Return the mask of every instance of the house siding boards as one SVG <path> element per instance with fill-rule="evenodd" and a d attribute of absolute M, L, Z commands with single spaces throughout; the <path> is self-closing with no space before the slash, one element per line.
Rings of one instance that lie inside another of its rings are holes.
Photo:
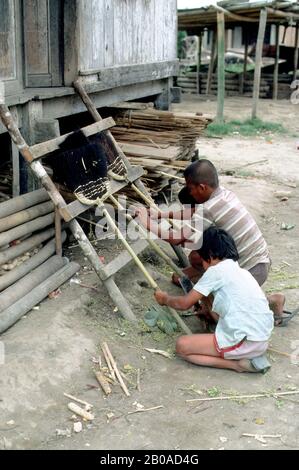
<path fill-rule="evenodd" d="M 79 51 L 79 70 L 83 72 L 89 70 L 96 70 L 112 66 L 148 63 L 173 60 L 176 58 L 176 32 L 177 28 L 176 17 L 176 0 L 123 0 L 119 1 L 107 0 L 79 0 L 79 6 L 78 15 L 80 24 Z"/>

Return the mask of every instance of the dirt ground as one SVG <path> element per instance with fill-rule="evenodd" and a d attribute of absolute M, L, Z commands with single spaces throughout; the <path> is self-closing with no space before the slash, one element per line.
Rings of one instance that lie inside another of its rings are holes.
<path fill-rule="evenodd" d="M 4 363 L 0 365 L 0 449 L 275 449 L 299 448 L 299 395 L 290 395 L 284 398 L 273 396 L 274 392 L 299 390 L 299 316 L 285 328 L 276 328 L 271 339 L 271 347 L 285 353 L 294 354 L 292 358 L 272 351 L 269 355 L 273 367 L 265 376 L 244 374 L 189 365 L 173 355 L 176 335 L 168 337 L 159 330 L 148 330 L 142 321 L 146 308 L 154 303 L 151 292 L 134 266 L 130 265 L 117 276 L 117 281 L 141 322 L 134 326 L 120 318 L 106 292 L 89 269 L 78 248 L 74 247 L 67 253 L 70 258 L 80 260 L 82 267 L 79 277 L 85 283 L 98 285 L 98 293 L 67 282 L 58 298 L 44 301 L 38 310 L 33 310 L 1 337 L 1 348 L 5 350 Z M 237 136 L 221 139 L 199 139 L 199 154 L 212 160 L 220 171 L 222 184 L 236 192 L 255 217 L 269 245 L 273 264 L 270 278 L 265 287 L 266 291 L 280 290 L 286 294 L 288 309 L 299 307 L 299 253 L 298 248 L 299 226 L 298 214 L 299 192 L 299 152 L 296 148 L 296 133 L 299 127 L 299 107 L 284 101 L 261 101 L 260 107 L 261 118 L 283 123 L 289 130 L 289 135 L 248 138 Z M 98 388 L 93 372 L 93 358 L 99 358 L 101 341 L 107 341 L 120 369 L 125 373 L 131 396 L 126 397 L 118 386 L 114 385 L 112 394 L 106 399 Z M 63 396 L 64 391 L 92 403 L 95 419 L 91 424 L 83 423 L 83 431 L 77 434 L 73 432 L 72 414 L 67 407 L 69 400 Z M 216 104 L 213 99 L 201 100 L 191 96 L 174 108 L 181 110 L 215 113 Z M 152 263 L 148 259 L 147 264 L 162 289 L 179 293 L 179 289 L 169 284 L 169 271 L 163 263 Z M 250 112 L 250 99 L 226 99 L 226 117 L 247 117 Z M 267 398 L 196 402 L 185 402 L 190 399 L 223 395 L 244 395 L 264 393 L 273 394 Z M 98 252 L 108 258 L 115 253 L 115 244 L 99 242 Z M 159 349 L 170 352 L 171 359 L 145 351 L 144 347 Z M 128 414 L 138 408 L 137 403 L 147 408 L 163 406 L 147 412 Z M 289 191 L 287 201 L 282 202 L 273 192 L 278 191 Z M 186 320 L 194 332 L 198 330 L 198 320 Z M 136 390 L 137 372 L 139 368 L 141 391 Z M 289 230 L 281 230 L 282 223 L 296 226 Z M 235 170 L 232 176 L 225 175 L 226 170 Z M 261 439 L 259 435 L 277 436 Z M 245 437 L 242 433 L 249 433 L 254 437 Z M 244 166 L 262 160 L 266 162 Z"/>

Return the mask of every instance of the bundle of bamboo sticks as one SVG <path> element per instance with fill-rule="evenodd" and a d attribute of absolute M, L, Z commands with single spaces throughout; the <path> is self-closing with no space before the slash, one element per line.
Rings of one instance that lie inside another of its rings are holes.
<path fill-rule="evenodd" d="M 193 113 L 184 113 L 164 111 L 159 111 L 150 107 L 146 109 L 117 109 L 114 116 L 117 126 L 112 129 L 112 133 L 133 166 L 140 165 L 144 167 L 147 173 L 143 180 L 154 195 L 170 184 L 170 180 L 177 179 L 178 173 L 186 167 L 195 151 L 198 138 L 203 134 L 206 127 L 211 122 L 211 118 Z"/>

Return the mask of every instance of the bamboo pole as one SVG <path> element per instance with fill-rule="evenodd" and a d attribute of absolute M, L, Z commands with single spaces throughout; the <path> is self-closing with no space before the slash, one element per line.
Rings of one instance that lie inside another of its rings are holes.
<path fill-rule="evenodd" d="M 217 74 L 218 77 L 217 82 L 217 122 L 222 123 L 224 119 L 224 106 L 225 84 L 225 24 L 224 13 L 217 11 L 217 42 L 218 46 L 217 61 L 218 59 Z"/>
<path fill-rule="evenodd" d="M 55 255 L 50 258 L 43 263 L 18 281 L 0 293 L 0 312 L 1 312 L 19 300 L 21 300 L 26 294 L 30 293 L 33 289 L 52 275 L 60 269 L 67 264 L 67 259 Z"/>
<path fill-rule="evenodd" d="M 19 196 L 4 202 L 0 204 L 0 219 L 4 218 L 33 206 L 49 200 L 50 198 L 46 190 L 44 188 Z"/>
<path fill-rule="evenodd" d="M 20 319 L 24 315 L 28 312 L 36 305 L 42 301 L 51 292 L 58 288 L 78 271 L 80 267 L 77 263 L 71 262 L 64 266 L 57 272 L 44 281 L 36 287 L 29 293 L 20 300 L 14 303 L 1 313 L 0 318 L 0 333 L 4 332 Z"/>
<path fill-rule="evenodd" d="M 257 111 L 260 89 L 262 61 L 263 45 L 264 41 L 267 18 L 267 9 L 261 9 L 260 14 L 259 27 L 256 48 L 255 62 L 254 81 L 253 96 L 252 115 L 252 119 L 255 119 L 257 116 Z"/>
<path fill-rule="evenodd" d="M 28 222 L 39 217 L 47 214 L 53 211 L 53 205 L 52 201 L 48 201 L 32 207 L 0 219 L 0 232 L 7 231 L 12 228 Z"/>
<path fill-rule="evenodd" d="M 55 241 L 54 239 L 49 242 L 36 254 L 29 259 L 6 274 L 2 275 L 0 278 L 0 292 L 2 291 L 16 282 L 34 269 L 39 266 L 45 261 L 52 256 L 55 252 Z M 64 231 L 62 234 L 62 241 L 64 242 L 66 238 L 66 234 Z"/>
<path fill-rule="evenodd" d="M 279 60 L 280 50 L 279 35 L 280 25 L 279 23 L 275 25 L 276 30 L 275 31 L 275 43 L 276 47 L 275 56 L 275 61 L 273 79 L 273 94 L 272 98 L 273 100 L 277 100 L 278 94 L 278 86 L 279 66 Z"/>
<path fill-rule="evenodd" d="M 155 291 L 159 289 L 158 285 L 146 269 L 132 248 L 128 243 L 110 215 L 106 208 L 102 204 L 102 209 L 108 223 L 112 229 L 121 241 L 126 249 L 132 257 L 133 260 L 148 281 L 150 285 Z M 167 306 L 167 308 L 172 315 L 176 320 L 184 332 L 189 335 L 192 334 L 191 330 L 187 326 L 177 312 L 172 308 Z"/>
<path fill-rule="evenodd" d="M 54 222 L 54 213 L 47 214 L 49 215 L 36 218 L 36 219 L 25 223 L 0 234 L 0 247 L 8 244 L 12 241 L 17 240 L 24 236 L 46 227 L 50 225 Z"/>
<path fill-rule="evenodd" d="M 149 244 L 162 259 L 179 275 L 177 276 L 183 277 L 184 273 L 171 259 L 161 248 L 151 237 L 151 236 L 145 228 L 136 222 L 130 214 L 126 214 L 126 219 L 134 224 L 134 225 L 138 230 L 142 236 L 146 238 Z M 123 207 L 115 197 L 111 195 L 110 200 L 117 206 L 119 210 L 123 211 L 124 209 Z"/>
<path fill-rule="evenodd" d="M 7 262 L 16 258 L 26 252 L 29 251 L 50 238 L 55 234 L 54 228 L 50 228 L 21 242 L 20 244 L 13 246 L 9 248 L 4 251 L 0 251 L 0 266 Z"/>

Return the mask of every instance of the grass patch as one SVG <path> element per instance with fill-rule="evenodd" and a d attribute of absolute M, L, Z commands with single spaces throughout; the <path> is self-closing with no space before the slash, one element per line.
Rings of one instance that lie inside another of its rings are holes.
<path fill-rule="evenodd" d="M 244 136 L 254 136 L 262 134 L 284 134 L 288 132 L 281 124 L 264 121 L 258 118 L 253 119 L 247 119 L 244 121 L 237 120 L 233 120 L 226 122 L 221 123 L 213 122 L 209 124 L 206 131 L 206 135 L 209 137 L 216 137 L 221 136 L 238 134 Z"/>

